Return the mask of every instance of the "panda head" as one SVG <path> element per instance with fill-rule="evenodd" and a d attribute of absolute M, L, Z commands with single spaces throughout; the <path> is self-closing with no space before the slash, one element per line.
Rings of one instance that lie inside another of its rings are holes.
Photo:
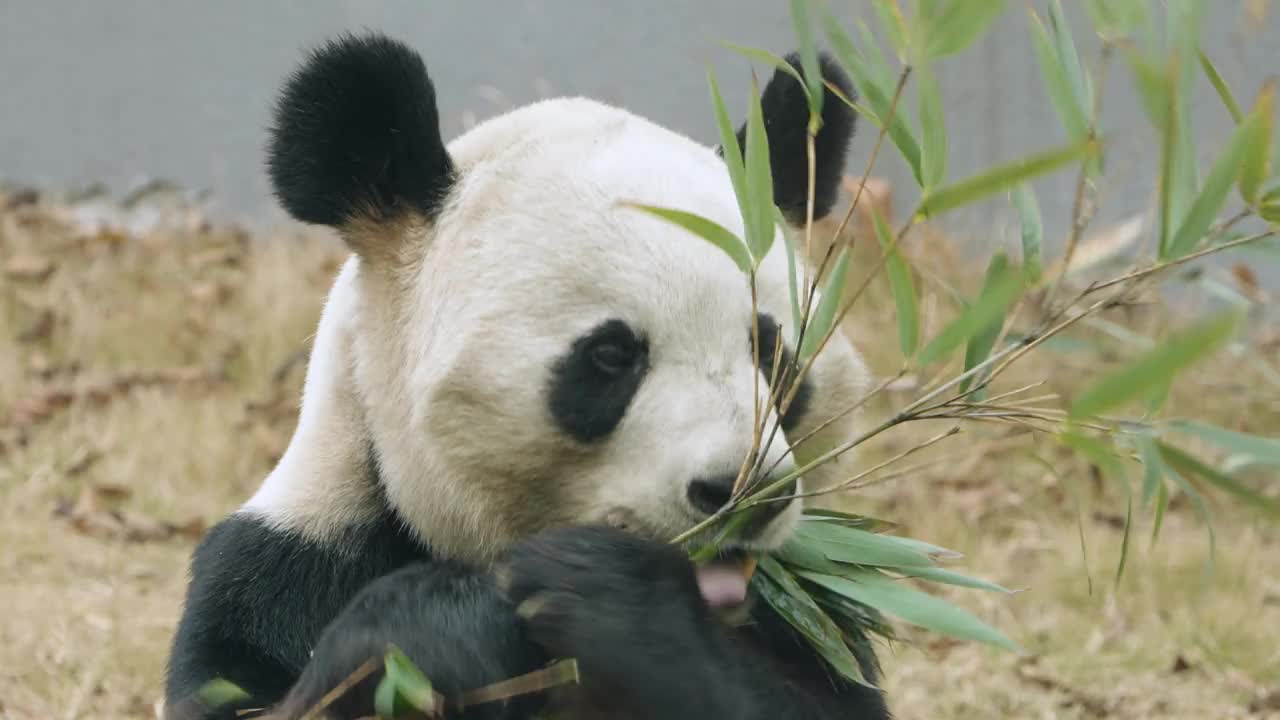
<path fill-rule="evenodd" d="M 552 525 L 589 522 L 614 524 L 656 538 L 672 538 L 722 507 L 752 443 L 758 407 L 772 428 L 777 419 L 768 399 L 772 352 L 762 353 L 764 372 L 756 373 L 752 342 L 754 322 L 767 349 L 781 336 L 790 350 L 787 261 L 779 248 L 758 272 L 758 315 L 754 314 L 748 278 L 721 251 L 686 232 L 627 206 L 629 202 L 672 207 L 704 215 L 741 235 L 743 226 L 726 166 L 718 152 L 621 110 L 583 99 L 550 99 L 490 120 L 446 145 L 441 136 L 433 87 L 420 56 L 399 42 L 374 35 L 340 37 L 314 52 L 287 83 L 276 109 L 268 153 L 270 179 L 283 206 L 300 221 L 334 227 L 354 252 L 330 296 L 317 338 L 297 435 L 256 505 L 295 498 L 294 516 L 323 502 L 351 516 L 351 495 L 370 497 L 345 471 L 325 470 L 369 447 L 381 495 L 400 518 L 437 554 L 484 563 L 521 538 Z M 794 469 L 786 441 L 812 431 L 853 403 L 866 386 L 866 371 L 854 350 L 837 337 L 820 356 L 779 431 L 761 451 L 774 479 Z M 789 222 L 803 221 L 808 171 L 804 141 L 808 112 L 799 82 L 778 72 L 762 92 L 778 204 Z M 830 92 L 817 145 L 816 217 L 830 212 L 855 118 Z M 768 548 L 782 541 L 799 516 L 799 502 L 780 503 L 750 531 L 747 543 Z M 843 417 L 818 433 L 832 439 L 850 427 Z M 824 59 L 824 73 L 837 85 L 847 83 Z"/>

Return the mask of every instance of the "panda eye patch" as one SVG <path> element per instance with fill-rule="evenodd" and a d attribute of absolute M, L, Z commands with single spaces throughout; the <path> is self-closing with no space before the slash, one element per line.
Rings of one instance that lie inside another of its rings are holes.
<path fill-rule="evenodd" d="M 647 367 L 648 346 L 646 340 L 621 319 L 611 319 L 599 325 L 574 341 L 566 353 L 557 360 L 551 369 L 549 409 L 558 426 L 569 435 L 584 443 L 595 442 L 609 435 L 621 421 L 645 374 Z"/>

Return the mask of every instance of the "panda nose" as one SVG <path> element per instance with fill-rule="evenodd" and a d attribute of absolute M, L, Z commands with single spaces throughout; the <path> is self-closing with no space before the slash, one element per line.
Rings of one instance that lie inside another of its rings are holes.
<path fill-rule="evenodd" d="M 688 486 L 687 494 L 689 502 L 695 510 L 706 515 L 713 515 L 730 502 L 737 477 L 735 473 L 720 476 L 694 479 Z M 788 502 L 768 502 L 759 506 L 751 525 L 766 524 L 786 509 Z M 794 493 L 794 483 L 791 487 L 782 489 L 782 495 Z M 757 489 L 769 483 L 767 480 L 756 485 Z"/>
<path fill-rule="evenodd" d="M 737 477 L 736 475 L 726 475 L 710 478 L 696 478 L 689 485 L 687 493 L 689 501 L 695 510 L 706 515 L 712 515 L 729 503 Z"/>

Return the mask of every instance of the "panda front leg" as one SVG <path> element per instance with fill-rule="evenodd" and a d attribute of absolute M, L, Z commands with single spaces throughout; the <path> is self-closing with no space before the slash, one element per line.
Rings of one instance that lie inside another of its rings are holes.
<path fill-rule="evenodd" d="M 715 619 L 699 589 L 693 566 L 681 549 L 605 527 L 574 527 L 545 532 L 515 548 L 498 573 L 500 585 L 526 623 L 531 640 L 544 648 L 551 657 L 577 659 L 583 690 L 598 701 L 588 704 L 620 708 L 622 716 L 655 720 L 702 720 L 709 718 L 752 720 L 827 719 L 888 720 L 889 713 L 879 692 L 829 676 L 819 659 L 777 618 L 766 617 L 746 632 L 731 631 Z"/>
<path fill-rule="evenodd" d="M 510 604 L 498 592 L 491 576 L 421 562 L 381 577 L 362 590 L 322 634 L 305 669 L 285 699 L 272 712 L 272 719 L 290 720 L 305 717 L 370 659 L 380 659 L 391 643 L 400 647 L 446 697 L 529 672 L 546 662 L 546 656 L 526 639 L 526 631 Z M 325 707 L 325 713 L 315 716 L 333 720 L 371 717 L 374 691 L 382 674 L 380 669 L 345 691 Z M 448 716 L 473 720 L 522 720 L 533 715 L 543 700 L 531 695 L 469 708 L 464 714 Z"/>

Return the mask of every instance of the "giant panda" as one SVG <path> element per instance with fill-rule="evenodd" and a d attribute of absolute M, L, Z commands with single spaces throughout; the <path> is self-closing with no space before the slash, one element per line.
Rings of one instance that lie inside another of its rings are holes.
<path fill-rule="evenodd" d="M 446 697 L 535 670 L 558 658 L 576 658 L 580 681 L 571 687 L 448 711 L 451 718 L 689 718 L 888 718 L 881 692 L 837 678 L 789 627 L 752 598 L 738 564 L 744 551 L 775 549 L 799 522 L 800 500 L 772 503 L 717 560 L 695 568 L 688 551 L 670 540 L 723 507 L 751 443 L 757 411 L 783 427 L 761 441 L 770 479 L 794 469 L 786 438 L 835 442 L 853 432 L 856 416 L 843 414 L 868 386 L 868 373 L 856 349 L 838 335 L 819 356 L 784 418 L 769 402 L 776 353 L 754 353 L 783 339 L 782 362 L 792 365 L 787 259 L 779 241 L 757 271 L 755 305 L 746 274 L 713 245 L 628 205 L 642 203 L 697 212 L 742 235 L 743 225 L 723 153 L 618 108 L 579 98 L 544 100 L 489 120 L 445 144 L 433 87 L 420 55 L 381 33 L 345 34 L 315 49 L 287 81 L 275 108 L 266 160 L 276 196 L 294 219 L 336 229 L 352 252 L 332 286 L 314 338 L 296 431 L 278 464 L 244 505 L 211 529 L 194 552 L 189 585 L 167 667 L 166 706 L 171 717 L 237 718 L 245 708 L 267 708 L 274 717 L 299 718 L 391 642 L 402 649 Z M 802 87 L 790 74 L 776 72 L 761 93 L 782 230 L 804 224 L 809 169 L 804 146 L 808 112 Z M 831 212 L 856 117 L 829 89 L 816 146 L 814 212 L 819 219 Z M 328 718 L 371 716 L 377 671 L 325 705 Z M 215 677 L 237 684 L 251 697 L 217 707 L 192 699 Z M 800 481 L 808 488 L 849 470 L 836 462 Z M 847 80 L 824 55 L 825 79 L 850 94 Z M 745 611 L 747 621 L 723 622 L 725 609 Z M 868 654 L 863 671 L 874 680 L 876 660 Z"/>

